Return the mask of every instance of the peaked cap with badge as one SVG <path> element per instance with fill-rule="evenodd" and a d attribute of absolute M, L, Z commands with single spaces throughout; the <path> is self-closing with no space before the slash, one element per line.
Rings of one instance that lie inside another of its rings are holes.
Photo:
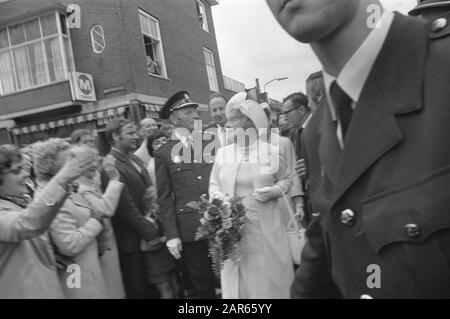
<path fill-rule="evenodd" d="M 160 115 L 161 119 L 169 119 L 169 118 L 173 111 L 181 109 L 187 107 L 191 106 L 198 107 L 199 105 L 191 100 L 188 92 L 184 91 L 179 91 L 170 97 L 166 102 L 162 108 L 160 112 Z"/>

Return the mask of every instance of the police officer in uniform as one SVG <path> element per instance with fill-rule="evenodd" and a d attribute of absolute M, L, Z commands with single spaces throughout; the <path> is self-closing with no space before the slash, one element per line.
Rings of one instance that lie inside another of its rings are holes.
<path fill-rule="evenodd" d="M 443 23 L 441 22 L 436 22 L 440 17 L 444 15 L 450 11 L 450 1 L 430 0 L 420 0 L 418 5 L 413 9 L 409 13 L 409 15 L 414 16 L 421 16 L 427 20 L 431 21 L 436 24 Z"/>
<path fill-rule="evenodd" d="M 167 100 L 160 112 L 161 119 L 168 119 L 176 126 L 172 133 L 171 140 L 157 151 L 155 155 L 155 166 L 160 212 L 167 240 L 166 245 L 173 256 L 178 259 L 182 258 L 185 270 L 194 288 L 194 298 L 215 298 L 215 290 L 216 280 L 211 268 L 211 261 L 208 255 L 207 240 L 196 240 L 196 233 L 200 224 L 199 220 L 200 214 L 187 204 L 195 201 L 199 201 L 201 196 L 208 194 L 209 180 L 213 159 L 205 154 L 205 144 L 202 138 L 201 126 L 197 128 L 200 132 L 194 131 L 195 123 L 199 118 L 197 111 L 198 104 L 191 101 L 188 92 L 182 91 L 175 94 Z"/>
<path fill-rule="evenodd" d="M 314 215 L 306 233 L 307 238 L 300 265 L 291 291 L 294 298 L 450 298 L 450 144 L 447 139 L 450 133 L 450 91 L 448 87 L 450 80 L 450 36 L 449 15 L 442 17 L 444 23 L 434 26 L 426 21 L 383 10 L 378 0 L 340 0 L 288 1 L 266 0 L 278 21 L 287 32 L 300 42 L 309 43 L 322 64 L 327 96 L 306 127 L 302 139 L 304 155 L 310 182 L 310 194 Z M 378 6 L 382 13 L 373 24 L 370 7 Z"/>

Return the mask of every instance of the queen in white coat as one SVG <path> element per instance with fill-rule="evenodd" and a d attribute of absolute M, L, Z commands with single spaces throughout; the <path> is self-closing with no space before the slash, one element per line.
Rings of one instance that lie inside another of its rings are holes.
<path fill-rule="evenodd" d="M 241 93 L 232 98 L 228 103 L 226 113 L 228 121 L 227 126 L 235 129 L 236 135 L 233 143 L 219 149 L 211 174 L 209 192 L 211 198 L 222 198 L 226 196 L 242 197 L 247 211 L 247 221 L 241 242 L 242 248 L 241 259 L 237 262 L 227 261 L 221 275 L 222 296 L 226 299 L 233 298 L 248 299 L 252 298 L 265 299 L 278 299 L 290 297 L 290 287 L 294 277 L 294 272 L 288 238 L 279 205 L 279 200 L 284 194 L 289 192 L 292 182 L 286 161 L 280 155 L 279 149 L 274 144 L 269 144 L 264 136 L 268 126 L 267 118 L 261 106 L 255 101 L 245 100 L 245 93 Z M 247 130 L 247 139 L 240 135 L 239 129 Z M 252 130 L 257 133 L 251 135 Z"/>

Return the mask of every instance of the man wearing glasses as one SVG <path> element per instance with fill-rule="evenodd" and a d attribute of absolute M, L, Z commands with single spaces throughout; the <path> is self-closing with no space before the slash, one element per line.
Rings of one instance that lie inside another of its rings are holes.
<path fill-rule="evenodd" d="M 288 96 L 283 100 L 282 111 L 281 115 L 290 130 L 290 138 L 294 145 L 296 156 L 296 160 L 299 161 L 303 159 L 301 140 L 301 135 L 305 127 L 311 116 L 311 110 L 308 104 L 308 98 L 303 93 L 299 92 L 298 93 L 294 93 Z M 302 191 L 304 192 L 303 203 L 307 203 L 306 196 L 306 188 L 305 181 L 302 179 Z M 309 212 L 305 210 L 305 215 L 304 222 L 309 223 Z"/>

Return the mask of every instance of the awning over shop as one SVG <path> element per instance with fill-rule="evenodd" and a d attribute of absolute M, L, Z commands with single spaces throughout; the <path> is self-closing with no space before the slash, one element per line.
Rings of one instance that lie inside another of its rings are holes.
<path fill-rule="evenodd" d="M 65 126 L 89 122 L 96 121 L 98 126 L 103 126 L 109 123 L 113 118 L 124 118 L 128 106 L 122 106 L 106 110 L 88 113 L 57 120 L 12 128 L 10 130 L 14 135 L 18 135 L 38 132 Z M 159 120 L 159 112 L 162 107 L 161 105 L 149 104 L 143 103 L 143 108 L 144 106 L 146 116 Z"/>
<path fill-rule="evenodd" d="M 65 126 L 84 123 L 86 122 L 97 121 L 97 124 L 102 126 L 105 125 L 115 118 L 123 118 L 127 107 L 119 107 L 117 108 L 94 112 L 52 121 L 20 127 L 16 127 L 12 129 L 12 134 L 17 135 L 38 132 Z"/>

